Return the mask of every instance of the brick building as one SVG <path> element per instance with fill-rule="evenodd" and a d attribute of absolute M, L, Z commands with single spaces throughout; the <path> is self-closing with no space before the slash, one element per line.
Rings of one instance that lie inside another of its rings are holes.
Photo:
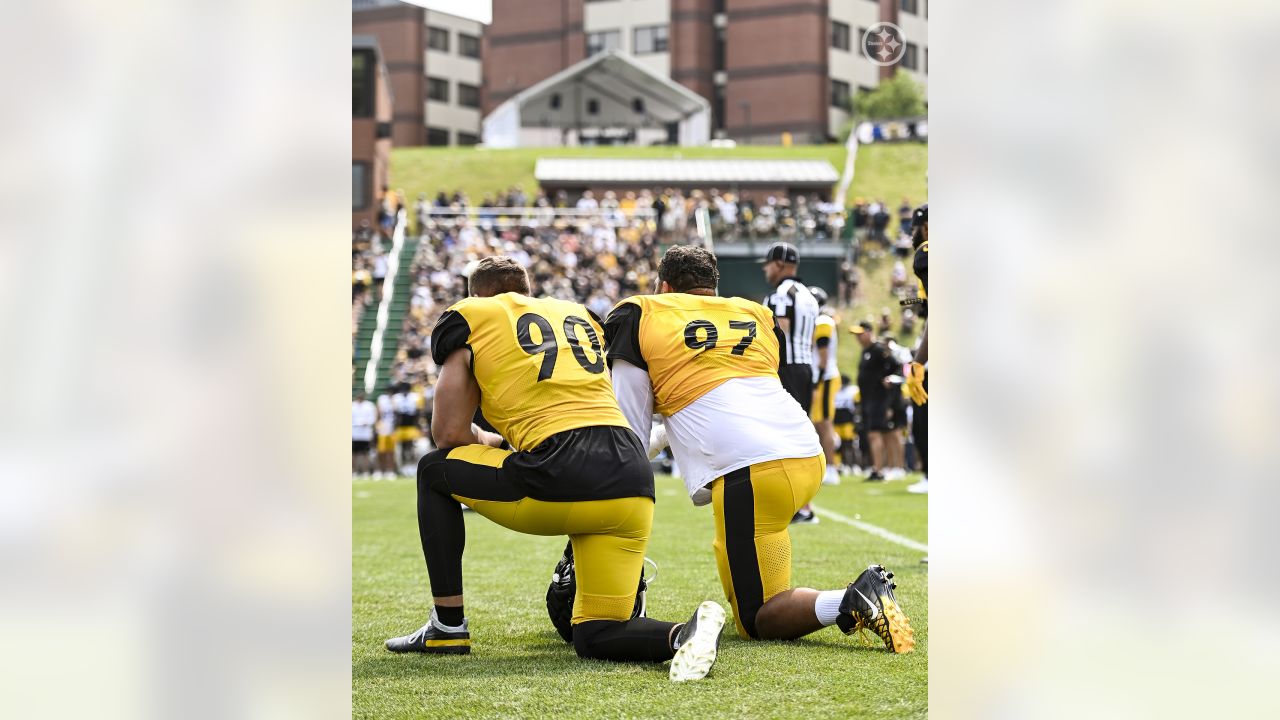
<path fill-rule="evenodd" d="M 778 142 L 785 131 L 797 142 L 819 142 L 835 136 L 848 117 L 848 101 L 859 88 L 873 88 L 896 69 L 907 72 L 927 89 L 927 0 L 493 0 L 493 20 L 484 37 L 484 113 L 490 112 L 508 98 L 588 56 L 609 49 L 623 50 L 651 69 L 686 86 L 712 103 L 713 135 L 751 142 Z M 895 68 L 880 68 L 859 52 L 865 29 L 877 22 L 891 22 L 901 27 L 907 40 L 904 56 Z"/>
<path fill-rule="evenodd" d="M 476 144 L 480 140 L 482 79 L 481 65 L 484 25 L 476 21 L 393 0 L 352 0 L 352 34 L 376 37 L 389 75 L 395 103 L 392 123 L 395 146 L 448 145 Z"/>
<path fill-rule="evenodd" d="M 387 70 L 382 60 L 376 39 L 371 36 L 354 35 L 352 39 L 352 56 L 353 122 L 352 145 L 353 229 L 363 220 L 375 222 L 378 202 L 383 186 L 387 184 L 392 130 L 391 125 L 393 100 Z"/>

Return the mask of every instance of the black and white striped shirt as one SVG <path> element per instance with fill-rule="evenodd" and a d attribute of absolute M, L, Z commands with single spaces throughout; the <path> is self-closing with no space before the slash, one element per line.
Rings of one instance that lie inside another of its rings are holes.
<path fill-rule="evenodd" d="M 771 309 L 776 318 L 786 318 L 790 325 L 790 331 L 783 333 L 785 340 L 781 349 L 780 360 L 782 365 L 793 364 L 811 365 L 814 361 L 813 352 L 813 336 L 819 311 L 819 305 L 812 294 L 799 278 L 790 277 L 782 280 L 772 294 L 765 298 L 763 304 Z"/>

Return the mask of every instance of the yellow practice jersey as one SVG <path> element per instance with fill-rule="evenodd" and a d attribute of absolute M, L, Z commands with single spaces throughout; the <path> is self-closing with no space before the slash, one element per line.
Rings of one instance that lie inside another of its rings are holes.
<path fill-rule="evenodd" d="M 473 297 L 454 304 L 441 317 L 432 334 L 432 357 L 440 366 L 451 353 L 463 347 L 472 350 L 472 370 L 481 391 L 482 414 L 516 450 L 530 451 L 550 436 L 571 429 L 592 426 L 614 426 L 629 427 L 616 402 L 608 374 L 600 324 L 583 305 L 554 299 L 537 299 L 511 292 L 485 298 Z"/>
<path fill-rule="evenodd" d="M 606 324 L 606 336 L 610 361 L 621 359 L 648 371 L 653 388 L 656 411 L 669 417 L 728 380 L 734 378 L 778 376 L 779 348 L 773 312 L 758 303 L 740 298 L 695 295 L 682 293 L 666 293 L 656 295 L 634 296 L 619 303 L 610 314 Z"/>

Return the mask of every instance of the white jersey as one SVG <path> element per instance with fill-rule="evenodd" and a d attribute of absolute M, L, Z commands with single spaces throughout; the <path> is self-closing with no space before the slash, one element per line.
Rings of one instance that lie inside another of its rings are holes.
<path fill-rule="evenodd" d="M 779 459 L 812 457 L 822 454 L 822 447 L 807 413 L 783 388 L 776 377 L 731 378 L 665 419 L 666 431 L 675 460 L 681 470 L 687 490 L 697 506 L 711 501 L 705 486 L 714 480 L 736 470 L 755 464 Z M 613 384 L 623 413 L 647 450 L 649 441 L 653 398 L 648 372 L 623 361 L 615 361 L 613 371 Z"/>
<path fill-rule="evenodd" d="M 843 385 L 837 393 L 834 402 L 834 406 L 837 410 L 842 409 L 850 411 L 854 411 L 855 401 L 855 396 L 858 390 L 856 385 L 850 384 L 848 385 Z"/>
<path fill-rule="evenodd" d="M 814 335 L 813 366 L 815 383 L 827 380 L 832 380 L 840 377 L 837 358 L 838 340 L 838 328 L 834 319 L 830 315 L 821 314 L 817 317 Z M 825 341 L 827 350 L 827 362 L 825 370 L 819 368 L 818 346 Z"/>
<path fill-rule="evenodd" d="M 394 412 L 390 396 L 386 394 L 378 396 L 377 403 L 378 418 L 377 425 L 377 434 L 384 436 L 388 436 L 393 434 L 395 426 L 394 417 Z"/>
<path fill-rule="evenodd" d="M 817 300 L 805 285 L 796 278 L 790 277 L 782 280 L 773 293 L 765 298 L 762 304 L 772 310 L 776 318 L 786 318 L 790 324 L 790 330 L 783 333 L 785 339 L 780 348 L 780 361 L 781 365 L 794 364 L 812 364 L 814 331 L 819 313 L 819 306 Z"/>
<path fill-rule="evenodd" d="M 377 409 L 372 401 L 352 401 L 352 439 L 358 441 L 369 441 L 373 439 L 373 433 L 374 425 L 377 419 Z"/>

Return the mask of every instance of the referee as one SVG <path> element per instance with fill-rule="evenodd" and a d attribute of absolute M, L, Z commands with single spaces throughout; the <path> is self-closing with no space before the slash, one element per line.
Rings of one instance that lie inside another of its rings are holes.
<path fill-rule="evenodd" d="M 788 243 L 780 242 L 771 245 L 762 261 L 765 280 L 776 288 L 762 303 L 772 311 L 780 333 L 779 376 L 784 389 L 797 401 L 807 414 L 811 412 L 814 390 L 813 367 L 814 363 L 813 338 L 819 312 L 819 304 L 804 282 L 797 276 L 798 254 L 796 247 Z M 816 522 L 817 518 L 807 506 L 797 512 L 792 522 Z"/>

